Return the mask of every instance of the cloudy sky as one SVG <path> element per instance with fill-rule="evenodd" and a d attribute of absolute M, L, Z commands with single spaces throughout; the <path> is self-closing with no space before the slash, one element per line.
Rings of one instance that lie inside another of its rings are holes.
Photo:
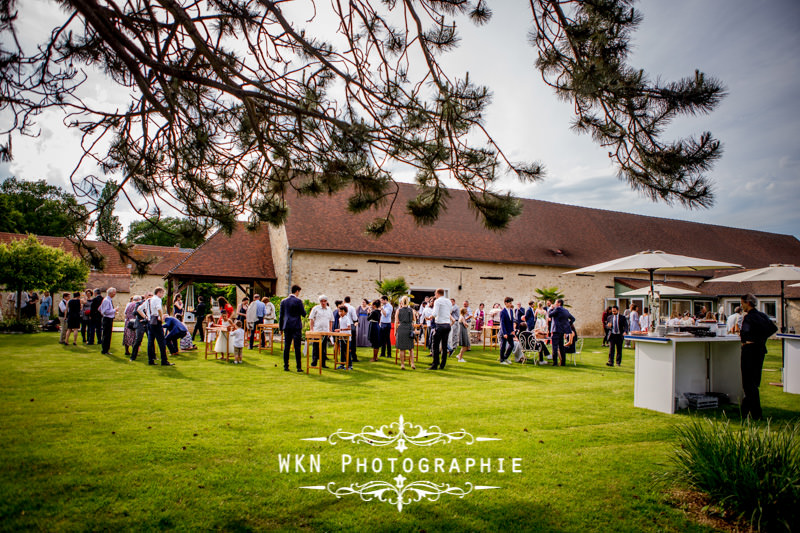
<path fill-rule="evenodd" d="M 637 5 L 645 19 L 635 37 L 631 65 L 667 81 L 690 75 L 697 69 L 723 81 L 729 94 L 712 115 L 680 119 L 667 133 L 675 137 L 709 131 L 724 144 L 724 155 L 711 172 L 717 202 L 711 209 L 691 210 L 654 203 L 631 191 L 617 176 L 603 148 L 571 131 L 572 105 L 558 101 L 533 66 L 537 52 L 526 41 L 531 25 L 527 2 L 490 1 L 494 15 L 487 27 L 461 26 L 462 46 L 442 59 L 453 76 L 469 71 L 472 81 L 490 86 L 495 98 L 487 116 L 487 128 L 512 160 L 536 160 L 546 165 L 547 177 L 543 183 L 523 186 L 509 178 L 499 186 L 520 196 L 583 206 L 747 228 L 800 236 L 800 104 L 798 100 L 800 73 L 800 1 L 785 0 L 643 0 Z M 69 189 L 69 174 L 79 151 L 73 135 L 60 125 L 62 118 L 51 112 L 41 118 L 41 135 L 35 139 L 13 137 L 15 161 L 0 165 L 0 179 L 12 174 L 22 179 L 41 179 Z M 20 25 L 22 32 L 41 28 L 56 7 L 44 0 L 25 0 Z M 91 96 L 101 101 L 120 96 L 99 84 Z M 125 226 L 132 219 L 121 211 Z"/>

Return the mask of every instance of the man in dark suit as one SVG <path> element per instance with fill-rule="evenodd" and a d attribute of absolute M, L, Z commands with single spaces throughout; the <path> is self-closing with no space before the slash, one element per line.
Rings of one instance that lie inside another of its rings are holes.
<path fill-rule="evenodd" d="M 528 331 L 533 331 L 535 327 L 535 311 L 536 309 L 534 301 L 530 301 L 524 315 L 525 319 L 525 323 Z"/>
<path fill-rule="evenodd" d="M 751 293 L 741 297 L 741 306 L 744 312 L 740 335 L 741 339 L 741 373 L 744 397 L 741 403 L 741 415 L 743 419 L 751 415 L 754 420 L 760 420 L 763 416 L 760 402 L 759 387 L 761 381 L 763 362 L 767 351 L 765 341 L 778 330 L 766 314 L 755 309 L 758 301 Z"/>
<path fill-rule="evenodd" d="M 305 308 L 303 302 L 300 298 L 301 287 L 295 284 L 291 288 L 291 294 L 280 303 L 280 327 L 284 340 L 284 371 L 289 371 L 289 363 L 290 345 L 294 343 L 297 372 L 302 372 L 301 359 L 301 345 L 302 319 L 306 314 Z"/>
<path fill-rule="evenodd" d="M 609 359 L 606 366 L 614 366 L 614 355 L 616 351 L 616 362 L 617 366 L 621 366 L 622 351 L 623 347 L 624 334 L 628 332 L 629 328 L 626 316 L 619 314 L 619 307 L 615 305 L 611 307 L 611 315 L 608 316 L 608 321 L 606 325 L 609 331 L 608 335 L 609 351 Z"/>
<path fill-rule="evenodd" d="M 514 319 L 513 298 L 507 296 L 504 300 L 504 307 L 500 314 L 500 363 L 508 365 L 512 363 L 508 359 L 513 350 L 514 342 Z"/>
<path fill-rule="evenodd" d="M 99 309 L 102 303 L 103 299 L 100 289 L 94 289 L 94 297 L 91 301 L 90 310 L 88 329 L 88 338 L 87 345 L 93 345 L 96 336 L 97 344 L 101 344 L 102 340 L 102 317 Z"/>
<path fill-rule="evenodd" d="M 200 332 L 201 336 L 201 341 L 204 341 L 205 339 L 203 328 L 203 324 L 205 320 L 207 307 L 203 296 L 198 296 L 198 302 L 193 311 L 195 315 L 196 321 L 193 331 L 192 336 L 193 342 L 198 331 Z"/>
<path fill-rule="evenodd" d="M 555 303 L 551 308 L 548 315 L 551 319 L 552 323 L 551 331 L 552 335 L 553 357 L 553 366 L 559 366 L 559 357 L 561 366 L 566 366 L 566 353 L 564 345 L 564 335 L 569 335 L 572 331 L 572 325 L 575 321 L 574 316 L 563 307 L 563 299 L 557 299 Z"/>

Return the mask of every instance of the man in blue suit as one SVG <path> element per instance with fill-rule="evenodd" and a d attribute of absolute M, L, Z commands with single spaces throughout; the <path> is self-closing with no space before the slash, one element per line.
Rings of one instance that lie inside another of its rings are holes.
<path fill-rule="evenodd" d="M 284 340 L 284 371 L 289 371 L 289 363 L 290 345 L 294 343 L 297 372 L 302 372 L 301 359 L 301 347 L 302 319 L 306 314 L 305 308 L 303 302 L 300 298 L 301 287 L 295 284 L 291 288 L 291 294 L 280 303 L 280 327 Z"/>
<path fill-rule="evenodd" d="M 514 321 L 513 298 L 507 296 L 504 300 L 504 308 L 500 314 L 500 363 L 509 365 L 512 363 L 508 359 L 513 350 L 514 342 Z"/>
<path fill-rule="evenodd" d="M 563 341 L 565 335 L 569 335 L 572 330 L 571 326 L 576 321 L 572 314 L 563 307 L 563 299 L 557 299 L 554 305 L 548 313 L 553 323 L 552 328 L 553 366 L 558 366 L 560 357 L 560 366 L 566 366 L 566 353 Z"/>
<path fill-rule="evenodd" d="M 528 331 L 533 331 L 535 327 L 535 309 L 536 309 L 534 301 L 530 301 L 524 315 L 525 319 L 525 323 Z"/>

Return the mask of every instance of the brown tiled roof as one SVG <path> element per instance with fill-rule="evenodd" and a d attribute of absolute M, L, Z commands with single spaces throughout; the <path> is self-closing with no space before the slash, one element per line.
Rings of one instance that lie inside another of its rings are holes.
<path fill-rule="evenodd" d="M 231 235 L 227 235 L 221 230 L 216 232 L 204 243 L 187 256 L 184 260 L 170 270 L 168 274 L 180 277 L 193 277 L 225 280 L 264 280 L 275 279 L 275 271 L 272 260 L 271 246 L 268 231 L 266 227 L 254 232 L 247 231 L 244 222 L 239 222 Z"/>
<path fill-rule="evenodd" d="M 194 250 L 190 248 L 166 247 L 160 246 L 136 244 L 133 248 L 131 255 L 137 259 L 157 258 L 155 262 L 151 264 L 148 273 L 150 274 L 164 276 L 173 268 L 188 256 Z"/>
<path fill-rule="evenodd" d="M 451 189 L 446 211 L 433 226 L 417 227 L 405 210 L 406 202 L 416 195 L 415 185 L 400 183 L 398 197 L 395 205 L 392 231 L 378 239 L 365 235 L 363 227 L 377 215 L 374 211 L 352 216 L 346 209 L 348 192 L 341 192 L 331 196 L 307 197 L 289 196 L 290 213 L 286 228 L 289 245 L 292 249 L 348 252 L 545 265 L 578 268 L 633 254 L 647 249 L 658 249 L 671 253 L 735 263 L 755 268 L 778 262 L 800 264 L 800 242 L 793 236 L 602 210 L 528 199 L 521 200 L 523 212 L 503 233 L 485 230 L 468 206 L 466 191 Z"/>
<path fill-rule="evenodd" d="M 707 294 L 713 294 L 719 296 L 734 296 L 738 297 L 748 293 L 754 294 L 759 297 L 766 296 L 780 297 L 780 281 L 759 281 L 757 282 L 718 282 L 710 283 L 704 282 L 700 287 L 703 292 Z M 800 298 L 800 288 L 789 287 L 795 282 L 785 282 L 785 298 L 797 299 Z"/>
<path fill-rule="evenodd" d="M 157 259 L 150 267 L 149 273 L 157 275 L 164 275 L 171 268 L 177 264 L 190 253 L 191 249 L 135 244 L 132 249 L 131 255 L 137 258 L 153 258 Z M 89 279 L 91 283 L 94 274 L 125 276 L 129 277 L 131 271 L 115 249 L 107 242 L 87 240 L 84 245 L 95 247 L 105 258 L 105 264 L 101 272 L 91 271 Z M 64 237 L 37 236 L 39 241 L 48 246 L 60 248 L 79 257 L 77 245 L 68 238 Z M 26 237 L 22 234 L 0 232 L 0 242 L 7 243 Z M 128 292 L 117 286 L 115 287 L 121 292 Z M 104 285 L 101 282 L 98 286 Z M 129 279 L 126 284 L 130 284 Z"/>

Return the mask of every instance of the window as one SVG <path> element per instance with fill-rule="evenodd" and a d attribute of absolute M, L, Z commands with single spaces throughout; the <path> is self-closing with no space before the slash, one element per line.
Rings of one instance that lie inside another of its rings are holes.
<path fill-rule="evenodd" d="M 670 318 L 671 314 L 671 300 L 667 299 L 660 299 L 660 318 L 665 320 Z"/>
<path fill-rule="evenodd" d="M 760 310 L 768 316 L 771 320 L 776 321 L 777 319 L 777 300 L 759 300 L 759 306 Z"/>
<path fill-rule="evenodd" d="M 618 299 L 616 298 L 606 298 L 605 300 L 605 304 L 606 308 L 616 305 L 618 306 Z"/>
<path fill-rule="evenodd" d="M 692 312 L 692 302 L 689 300 L 679 300 L 675 299 L 677 300 L 672 300 L 672 312 L 682 315 L 686 312 Z"/>
<path fill-rule="evenodd" d="M 712 301 L 702 300 L 695 300 L 691 303 L 693 304 L 692 309 L 692 314 L 696 316 L 699 315 L 703 307 L 706 307 L 706 312 L 713 311 Z"/>

